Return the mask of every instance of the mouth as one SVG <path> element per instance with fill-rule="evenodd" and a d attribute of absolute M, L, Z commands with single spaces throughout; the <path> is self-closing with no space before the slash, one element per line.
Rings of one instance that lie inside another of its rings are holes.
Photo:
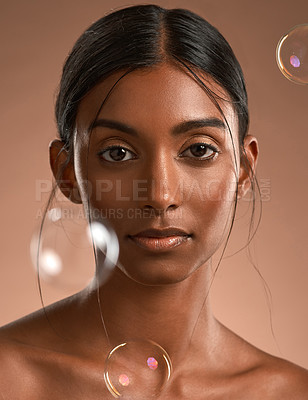
<path fill-rule="evenodd" d="M 184 244 L 191 238 L 190 234 L 180 229 L 176 228 L 169 228 L 165 229 L 151 229 L 145 230 L 134 235 L 130 235 L 129 237 L 135 244 L 144 249 L 151 251 L 166 251 L 174 248 Z"/>

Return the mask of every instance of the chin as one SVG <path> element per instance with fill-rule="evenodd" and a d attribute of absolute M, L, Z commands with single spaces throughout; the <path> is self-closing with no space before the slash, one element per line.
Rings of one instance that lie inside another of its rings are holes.
<path fill-rule="evenodd" d="M 162 286 L 175 284 L 181 282 L 185 280 L 196 271 L 194 270 L 188 262 L 186 265 L 170 265 L 169 263 L 160 261 L 162 262 L 148 263 L 144 263 L 141 265 L 136 266 L 132 265 L 119 265 L 119 269 L 130 279 L 139 284 L 147 286 Z M 190 265 L 189 271 L 187 265 Z"/>

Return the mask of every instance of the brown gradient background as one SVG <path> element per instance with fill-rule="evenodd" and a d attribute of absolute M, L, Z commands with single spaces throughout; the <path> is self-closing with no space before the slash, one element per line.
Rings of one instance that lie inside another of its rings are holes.
<path fill-rule="evenodd" d="M 280 36 L 295 25 L 308 22 L 308 0 L 260 0 L 256 1 L 238 0 L 169 0 L 152 2 L 170 8 L 177 7 L 188 8 L 202 15 L 219 29 L 231 44 L 243 68 L 247 80 L 251 117 L 250 133 L 258 137 L 261 150 L 258 169 L 258 174 L 264 199 L 263 218 L 252 248 L 255 262 L 270 288 L 273 300 L 272 319 L 276 342 L 271 332 L 269 312 L 262 284 L 244 251 L 223 261 L 212 290 L 212 300 L 215 313 L 222 322 L 257 346 L 308 368 L 308 337 L 307 198 L 307 152 L 308 146 L 307 115 L 308 86 L 301 86 L 290 82 L 279 72 L 275 59 L 275 48 Z M 44 204 L 35 197 L 36 180 L 50 179 L 48 159 L 48 143 L 56 134 L 53 112 L 55 95 L 63 62 L 73 43 L 87 26 L 110 9 L 137 3 L 137 1 L 86 0 L 13 0 L 9 2 L 1 0 L 1 17 L 1 65 L 1 250 L 0 291 L 0 325 L 40 308 L 40 301 L 29 253 L 30 237 L 38 223 L 37 214 Z M 230 244 L 233 250 L 245 244 L 247 231 L 240 220 Z M 47 286 L 43 290 L 46 303 L 65 297 L 70 292 Z"/>

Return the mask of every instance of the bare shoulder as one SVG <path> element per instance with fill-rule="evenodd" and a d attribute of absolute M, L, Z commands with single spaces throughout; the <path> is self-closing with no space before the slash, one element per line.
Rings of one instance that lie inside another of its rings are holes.
<path fill-rule="evenodd" d="M 44 310 L 39 310 L 10 324 L 0 328 L 0 400 L 38 400 L 71 399 L 80 400 L 86 398 L 105 398 L 107 389 L 102 380 L 102 359 L 101 354 L 97 352 L 97 347 L 89 348 L 89 336 L 73 336 L 78 329 L 82 331 L 80 321 L 87 322 L 86 317 L 78 318 L 78 309 L 80 305 L 80 297 L 73 297 L 54 304 L 47 308 L 47 319 Z M 97 358 L 92 358 L 94 353 Z"/>
<path fill-rule="evenodd" d="M 30 345 L 42 346 L 46 342 L 47 336 L 50 336 L 52 324 L 50 324 L 50 318 L 54 321 L 54 316 L 57 312 L 56 310 L 60 308 L 58 302 L 44 309 L 40 309 L 32 313 L 1 327 L 0 328 L 0 345 L 1 343 L 0 351 L 4 351 L 5 349 L 17 347 Z"/>
<path fill-rule="evenodd" d="M 257 399 L 261 398 L 265 400 L 308 400 L 308 371 L 301 367 L 281 358 L 276 357 L 262 351 L 252 346 L 252 352 L 254 359 L 251 365 L 251 369 L 248 369 L 245 375 L 247 376 L 247 381 L 252 392 L 251 399 Z"/>
<path fill-rule="evenodd" d="M 273 389 L 273 398 L 281 400 L 308 400 L 308 371 L 305 369 L 286 360 L 268 355 L 264 357 L 263 371 L 261 372 L 268 383 L 268 387 Z"/>
<path fill-rule="evenodd" d="M 308 371 L 305 369 L 281 358 L 271 355 L 259 349 L 246 341 L 227 328 L 223 327 L 223 331 L 227 342 L 227 348 L 228 360 L 225 364 L 226 368 L 230 371 L 230 380 L 231 384 L 229 388 L 232 393 L 232 399 L 242 400 L 308 400 Z"/>
<path fill-rule="evenodd" d="M 26 398 L 32 396 L 35 386 L 34 375 L 32 374 L 31 359 L 31 353 L 33 356 L 34 350 L 27 341 L 27 335 L 24 335 L 24 331 L 26 323 L 19 321 L 12 323 L 0 328 L 0 391 L 1 395 L 0 399 Z"/>
<path fill-rule="evenodd" d="M 43 309 L 35 312 L 17 320 L 0 328 L 0 400 L 5 399 L 35 399 L 47 398 L 44 393 L 47 383 L 54 376 L 60 375 L 61 366 L 71 365 L 75 361 L 70 353 L 69 341 L 65 341 L 54 329 L 60 324 L 51 324 Z M 47 315 L 55 322 L 60 310 L 64 310 L 70 300 L 54 304 L 47 308 Z"/>
<path fill-rule="evenodd" d="M 19 355 L 31 355 L 35 353 L 42 354 L 47 354 L 48 352 L 61 353 L 69 353 L 71 349 L 70 344 L 74 342 L 74 336 L 78 330 L 78 322 L 80 326 L 79 314 L 81 307 L 81 296 L 76 294 L 45 307 L 4 326 L 0 328 L 0 356 L 9 353 L 13 353 L 17 350 Z"/>

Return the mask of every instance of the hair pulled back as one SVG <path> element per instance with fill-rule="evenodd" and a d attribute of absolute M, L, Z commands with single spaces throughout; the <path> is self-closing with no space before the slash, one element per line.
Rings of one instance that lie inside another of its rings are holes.
<path fill-rule="evenodd" d="M 249 121 L 247 95 L 242 70 L 229 44 L 215 27 L 193 12 L 183 9 L 166 9 L 156 5 L 137 5 L 118 10 L 103 17 L 91 25 L 80 37 L 75 44 L 64 65 L 56 103 L 55 112 L 59 135 L 63 143 L 63 150 L 73 150 L 73 143 L 76 119 L 79 105 L 85 95 L 99 83 L 114 73 L 123 71 L 123 76 L 132 70 L 149 68 L 164 62 L 171 62 L 177 64 L 180 68 L 185 67 L 202 87 L 222 114 L 222 111 L 216 99 L 221 97 L 209 89 L 200 77 L 205 80 L 209 77 L 225 90 L 229 98 L 224 100 L 231 101 L 238 118 L 238 125 L 239 143 L 243 146 L 243 141 L 247 133 Z M 222 253 L 213 275 L 212 282 L 223 257 L 233 226 L 237 204 L 237 195 L 235 195 L 232 221 Z M 250 172 L 251 187 L 254 194 L 255 184 L 260 194 L 258 183 L 241 146 L 244 163 Z M 252 239 L 260 221 L 259 219 L 255 230 L 253 230 L 253 222 L 255 210 L 255 196 L 253 196 L 251 221 L 249 231 L 248 246 Z M 40 231 L 41 235 L 46 213 L 57 188 L 55 183 L 43 217 Z M 43 305 L 40 281 L 38 266 L 38 281 L 41 299 Z M 235 155 L 235 149 L 232 132 L 228 127 Z M 68 163 L 72 154 L 70 151 L 65 163 Z M 39 250 L 36 263 L 39 267 Z M 93 243 L 93 249 L 95 254 L 95 247 Z"/>
<path fill-rule="evenodd" d="M 249 121 L 246 90 L 242 70 L 230 46 L 219 31 L 201 17 L 190 11 L 183 9 L 165 9 L 156 5 L 139 5 L 118 10 L 101 18 L 87 29 L 76 42 L 64 65 L 56 105 L 56 118 L 59 135 L 66 148 L 71 148 L 76 117 L 80 101 L 95 85 L 117 71 L 150 67 L 165 61 L 180 61 L 186 63 L 192 68 L 211 76 L 213 80 L 226 90 L 230 97 L 238 117 L 239 127 L 239 139 L 241 144 L 246 134 Z"/>

